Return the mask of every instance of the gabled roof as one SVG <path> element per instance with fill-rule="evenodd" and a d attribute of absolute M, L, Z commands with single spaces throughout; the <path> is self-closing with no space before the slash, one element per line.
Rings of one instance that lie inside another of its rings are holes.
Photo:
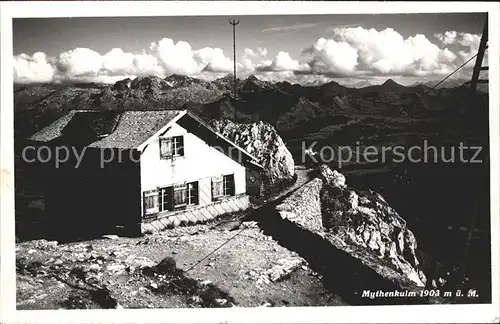
<path fill-rule="evenodd" d="M 68 141 L 71 146 L 71 137 L 77 138 L 85 136 L 90 138 L 89 143 L 85 143 L 87 147 L 98 148 L 136 149 L 141 150 L 157 135 L 163 133 L 172 123 L 182 121 L 183 126 L 197 125 L 191 129 L 209 144 L 216 143 L 234 147 L 246 157 L 245 161 L 258 168 L 263 168 L 255 157 L 216 131 L 209 125 L 195 115 L 185 110 L 139 111 L 127 111 L 121 112 L 101 111 L 73 110 L 67 114 L 28 138 L 29 140 L 46 143 L 56 140 Z M 200 127 L 206 131 L 200 132 Z"/>
<path fill-rule="evenodd" d="M 68 113 L 50 124 L 28 138 L 30 140 L 40 142 L 49 142 L 58 138 L 62 136 L 62 131 L 67 124 L 71 121 L 75 114 L 82 112 L 77 110 L 73 110 Z"/>
<path fill-rule="evenodd" d="M 126 149 L 135 148 L 152 136 L 160 129 L 171 121 L 177 116 L 185 112 L 180 110 L 152 111 L 134 111 L 116 112 L 113 119 L 109 118 L 109 112 L 105 111 L 96 111 L 74 110 L 54 122 L 33 135 L 27 139 L 39 142 L 49 142 L 56 139 L 60 139 L 67 134 L 74 134 L 75 137 L 91 128 L 94 132 L 95 140 L 87 145 L 88 147 L 103 148 L 122 148 Z"/>
<path fill-rule="evenodd" d="M 100 140 L 88 145 L 89 147 L 104 148 L 136 148 L 155 134 L 166 125 L 183 115 L 186 112 L 179 110 L 171 110 L 167 111 L 127 111 L 122 113 L 120 120 L 115 130 L 109 135 Z"/>

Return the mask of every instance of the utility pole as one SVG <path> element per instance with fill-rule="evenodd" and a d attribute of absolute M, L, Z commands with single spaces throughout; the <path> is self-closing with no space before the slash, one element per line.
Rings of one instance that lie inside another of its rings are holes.
<path fill-rule="evenodd" d="M 231 19 L 229 19 L 229 23 L 232 25 L 233 31 L 233 73 L 233 79 L 234 95 L 236 99 L 237 93 L 237 88 L 236 63 L 236 56 L 235 37 L 235 26 L 239 24 L 239 20 Z"/>
<path fill-rule="evenodd" d="M 486 18 L 480 43 L 476 60 L 470 85 L 470 96 L 473 97 L 476 93 L 476 89 L 481 69 L 482 70 L 488 70 L 488 67 L 484 67 L 482 66 L 484 54 L 487 47 L 488 37 L 488 16 Z"/>
<path fill-rule="evenodd" d="M 229 24 L 232 25 L 233 33 L 233 81 L 234 97 L 236 101 L 237 95 L 237 85 L 236 66 L 236 49 L 235 42 L 236 44 L 235 35 L 235 26 L 239 24 L 239 20 L 231 19 L 229 19 Z M 234 112 L 233 110 L 234 115 L 233 118 L 236 123 L 236 106 L 234 106 Z"/>

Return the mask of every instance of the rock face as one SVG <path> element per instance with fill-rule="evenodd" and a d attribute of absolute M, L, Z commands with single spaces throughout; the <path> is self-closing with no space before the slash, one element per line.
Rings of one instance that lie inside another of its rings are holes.
<path fill-rule="evenodd" d="M 113 90 L 120 91 L 122 91 L 129 90 L 131 86 L 132 80 L 129 78 L 125 78 L 127 79 L 120 80 L 116 82 L 113 86 Z"/>
<path fill-rule="evenodd" d="M 371 190 L 363 191 L 350 188 L 346 183 L 346 179 L 342 174 L 323 165 L 320 169 L 320 176 L 312 180 L 297 190 L 275 208 L 281 219 L 285 219 L 329 242 L 329 246 L 340 253 L 334 253 L 339 259 L 331 262 L 349 264 L 352 272 L 373 273 L 384 281 L 400 287 L 425 287 L 426 279 L 416 255 L 417 242 L 414 235 L 408 228 L 405 220 L 392 208 L 388 204 L 381 195 Z M 351 261 L 347 261 L 342 255 L 348 255 Z"/>
<path fill-rule="evenodd" d="M 320 193 L 323 228 L 348 245 L 356 245 L 367 249 L 382 259 L 389 261 L 393 267 L 416 285 L 423 287 L 426 281 L 425 275 L 419 268 L 419 262 L 416 256 L 417 243 L 414 235 L 408 228 L 405 220 L 392 208 L 388 204 L 381 195 L 371 190 L 363 191 L 357 191 L 347 186 L 343 175 L 325 166 L 321 166 L 320 172 L 324 185 Z"/>
<path fill-rule="evenodd" d="M 264 167 L 263 178 L 263 189 L 266 191 L 280 183 L 293 181 L 295 173 L 294 168 L 294 161 L 290 152 L 286 147 L 283 141 L 274 128 L 274 127 L 261 121 L 255 123 L 245 124 L 236 124 L 229 120 L 219 121 L 215 120 L 210 123 L 215 130 L 244 149 L 257 158 L 260 164 Z"/>
<path fill-rule="evenodd" d="M 149 89 L 155 91 L 161 90 L 163 89 L 167 89 L 171 88 L 167 81 L 164 80 L 158 77 L 152 76 L 150 77 L 138 77 L 131 81 L 130 84 L 130 88 L 135 89 Z"/>
<path fill-rule="evenodd" d="M 303 97 L 300 97 L 296 103 L 292 105 L 288 111 L 280 116 L 279 117 L 276 123 L 277 128 L 280 130 L 287 130 L 292 129 L 299 126 L 312 119 L 320 118 L 325 117 L 329 111 L 322 110 L 318 105 L 314 103 Z"/>

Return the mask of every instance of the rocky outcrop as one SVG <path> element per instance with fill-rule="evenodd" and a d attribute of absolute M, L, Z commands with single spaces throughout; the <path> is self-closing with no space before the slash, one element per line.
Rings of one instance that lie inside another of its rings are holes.
<path fill-rule="evenodd" d="M 332 113 L 333 111 L 322 109 L 316 104 L 301 96 L 296 103 L 285 113 L 280 116 L 277 120 L 276 125 L 279 130 L 289 130 L 303 125 L 309 121 L 326 117 Z"/>
<path fill-rule="evenodd" d="M 165 80 L 155 76 L 150 76 L 148 77 L 138 77 L 131 81 L 130 86 L 130 88 L 135 89 L 141 89 L 157 91 L 161 90 L 165 90 L 171 88 L 170 84 L 166 81 Z"/>
<path fill-rule="evenodd" d="M 272 83 L 265 81 L 260 80 L 256 77 L 254 75 L 250 75 L 246 80 L 244 80 L 241 90 L 244 91 L 258 91 L 264 89 L 273 89 L 274 87 Z"/>
<path fill-rule="evenodd" d="M 214 119 L 210 124 L 215 130 L 244 149 L 257 158 L 260 164 L 264 167 L 263 178 L 264 191 L 269 191 L 272 187 L 284 182 L 289 182 L 293 180 L 295 175 L 294 166 L 294 161 L 290 152 L 272 125 L 267 124 L 261 121 L 255 123 L 245 124 L 238 124 L 228 120 L 219 121 Z"/>
<path fill-rule="evenodd" d="M 417 242 L 415 237 L 408 227 L 405 220 L 392 208 L 388 204 L 381 195 L 371 190 L 364 191 L 351 188 L 346 184 L 346 178 L 340 173 L 325 166 L 320 166 L 320 177 L 312 180 L 284 200 L 276 209 L 281 219 L 285 219 L 310 232 L 326 240 L 339 258 L 336 262 L 348 262 L 353 272 L 368 273 L 375 273 L 381 281 L 401 288 L 414 287 L 424 288 L 426 279 L 416 255 Z M 352 261 L 347 261 L 345 254 Z"/>
<path fill-rule="evenodd" d="M 417 242 L 412 232 L 408 229 L 406 221 L 390 206 L 381 195 L 371 190 L 364 190 L 358 191 L 347 186 L 343 175 L 323 165 L 319 170 L 324 184 L 320 194 L 323 228 L 345 244 L 363 247 L 381 259 L 388 261 L 390 265 L 407 279 L 417 285 L 423 287 L 426 281 L 425 276 L 419 267 L 419 262 L 416 256 Z"/>
<path fill-rule="evenodd" d="M 233 93 L 234 89 L 234 78 L 232 74 L 229 74 L 223 77 L 219 78 L 218 78 L 211 83 L 218 89 L 219 89 L 223 91 Z M 242 80 L 238 79 L 236 81 L 238 89 L 240 86 L 241 88 L 241 81 Z"/>
<path fill-rule="evenodd" d="M 120 80 L 116 82 L 113 86 L 113 90 L 120 91 L 130 90 L 132 80 L 129 78 L 125 78 L 127 79 Z"/>
<path fill-rule="evenodd" d="M 175 88 L 188 87 L 194 85 L 199 85 L 205 87 L 209 85 L 206 81 L 200 79 L 174 74 L 173 74 L 162 80 L 167 83 L 169 87 Z"/>

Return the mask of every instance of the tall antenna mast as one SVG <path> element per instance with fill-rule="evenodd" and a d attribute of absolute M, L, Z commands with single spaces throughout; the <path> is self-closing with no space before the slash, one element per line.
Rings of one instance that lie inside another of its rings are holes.
<path fill-rule="evenodd" d="M 239 20 L 231 19 L 229 19 L 229 23 L 232 25 L 233 31 L 233 65 L 234 71 L 233 75 L 233 79 L 234 95 L 236 99 L 237 93 L 237 87 L 236 82 L 237 84 L 236 67 L 236 56 L 235 37 L 235 26 L 239 24 Z"/>

